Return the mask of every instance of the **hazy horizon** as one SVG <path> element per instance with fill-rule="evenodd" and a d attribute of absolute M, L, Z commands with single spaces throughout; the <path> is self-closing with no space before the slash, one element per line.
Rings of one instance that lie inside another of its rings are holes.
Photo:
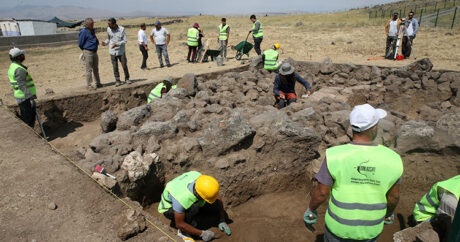
<path fill-rule="evenodd" d="M 227 1 L 216 4 L 216 1 L 208 0 L 201 0 L 198 4 L 194 4 L 190 1 L 186 0 L 160 1 L 138 0 L 125 1 L 119 0 L 106 1 L 80 0 L 76 6 L 75 1 L 63 0 L 38 0 L 30 1 L 20 0 L 18 1 L 4 2 L 1 6 L 0 10 L 28 5 L 39 6 L 49 6 L 54 7 L 67 6 L 91 8 L 121 13 L 125 13 L 139 11 L 157 14 L 238 14 L 260 13 L 273 12 L 289 12 L 296 11 L 314 13 L 340 11 L 347 10 L 353 8 L 358 8 L 393 2 L 398 0 L 331 0 L 327 1 L 305 0 L 304 1 L 292 0 L 277 1 L 273 0 L 255 0 L 251 1 L 239 0 Z"/>

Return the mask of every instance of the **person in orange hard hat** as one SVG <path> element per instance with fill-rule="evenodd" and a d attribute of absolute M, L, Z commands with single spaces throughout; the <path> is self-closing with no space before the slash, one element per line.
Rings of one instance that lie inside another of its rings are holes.
<path fill-rule="evenodd" d="M 171 225 L 178 228 L 178 235 L 185 240 L 192 240 L 192 237 L 199 237 L 204 241 L 210 241 L 215 238 L 215 234 L 210 230 L 201 230 L 196 228 L 198 224 L 195 219 L 199 211 L 206 203 L 211 204 L 216 203 L 219 210 L 219 222 L 218 226 L 221 231 L 225 231 L 226 235 L 231 235 L 231 231 L 226 221 L 226 213 L 224 209 L 222 200 L 219 196 L 219 182 L 214 178 L 196 171 L 190 171 L 179 176 L 168 182 L 161 196 L 161 200 L 158 207 L 158 212 L 164 214 L 164 216 L 172 221 Z"/>

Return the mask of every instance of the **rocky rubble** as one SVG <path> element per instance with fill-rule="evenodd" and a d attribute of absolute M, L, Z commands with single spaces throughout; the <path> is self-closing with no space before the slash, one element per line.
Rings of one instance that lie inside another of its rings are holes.
<path fill-rule="evenodd" d="M 221 193 L 228 205 L 237 205 L 255 196 L 286 189 L 306 183 L 312 174 L 305 174 L 310 165 L 317 166 L 322 163 L 324 148 L 350 142 L 352 133 L 349 124 L 349 113 L 354 105 L 365 103 L 388 110 L 388 117 L 380 123 L 380 131 L 376 141 L 404 154 L 430 152 L 438 153 L 459 151 L 459 105 L 457 93 L 460 80 L 457 72 L 432 72 L 432 65 L 427 58 L 403 68 L 383 68 L 372 66 L 359 66 L 352 64 L 334 64 L 330 59 L 321 63 L 299 62 L 288 59 L 298 72 L 312 84 L 313 94 L 307 98 L 300 98 L 305 92 L 304 88 L 296 85 L 299 101 L 280 111 L 273 107 L 274 99 L 272 93 L 274 74 L 261 69 L 257 59 L 252 59 L 253 64 L 244 72 L 229 72 L 208 80 L 189 74 L 179 81 L 178 88 L 162 98 L 119 114 L 115 130 L 110 131 L 114 125 L 104 125 L 102 134 L 94 139 L 88 146 L 81 162 L 85 168 L 91 171 L 96 164 L 101 164 L 110 173 L 116 176 L 120 194 L 145 204 L 158 199 L 165 181 L 171 179 L 184 171 L 197 170 L 215 176 L 221 183 Z M 113 122 L 114 118 L 104 113 L 104 124 Z"/>

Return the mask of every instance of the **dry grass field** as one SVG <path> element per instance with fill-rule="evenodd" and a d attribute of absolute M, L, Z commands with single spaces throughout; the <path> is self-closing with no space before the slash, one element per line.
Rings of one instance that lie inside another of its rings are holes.
<path fill-rule="evenodd" d="M 385 46 L 385 38 L 384 25 L 368 19 L 368 13 L 362 10 L 350 10 L 352 11 L 324 14 L 315 14 L 272 16 L 259 17 L 264 26 L 264 39 L 262 43 L 262 49 L 267 49 L 276 42 L 281 44 L 280 56 L 281 60 L 291 57 L 297 60 L 314 61 L 319 62 L 327 58 L 332 58 L 333 62 L 383 66 L 399 66 L 406 65 L 413 61 L 415 56 L 419 59 L 429 57 L 434 64 L 434 69 L 460 70 L 460 39 L 457 35 L 456 30 L 422 27 L 414 42 L 413 56 L 408 60 L 400 61 L 380 60 L 368 61 L 367 58 L 383 56 Z M 191 72 L 198 74 L 234 67 L 241 66 L 241 62 L 231 58 L 226 62 L 224 67 L 218 67 L 215 62 L 194 64 L 190 64 L 185 61 L 187 52 L 186 39 L 186 31 L 194 22 L 198 22 L 204 31 L 205 37 L 210 40 L 211 49 L 217 49 L 218 26 L 221 16 L 197 16 L 183 18 L 183 23 L 164 26 L 171 32 L 171 42 L 168 50 L 173 67 L 160 69 L 155 51 L 150 45 L 148 64 L 149 70 L 141 70 L 140 66 L 142 57 L 137 44 L 137 34 L 138 28 L 131 28 L 127 29 L 128 40 L 127 49 L 128 64 L 132 80 L 158 80 L 167 76 L 179 77 L 186 73 Z M 38 88 L 38 98 L 45 98 L 45 90 L 49 88 L 59 95 L 85 91 L 85 81 L 84 68 L 79 62 L 78 58 L 81 52 L 76 44 L 53 48 L 32 48 L 27 50 L 25 65 L 28 66 Z M 230 45 L 235 45 L 244 40 L 252 24 L 247 16 L 242 17 L 227 17 L 227 22 L 231 26 Z M 10 63 L 7 51 L 0 51 L 0 72 L 5 74 L 0 78 L 0 98 L 7 103 L 14 103 L 7 76 L 7 70 Z M 107 47 L 100 46 L 99 53 L 99 66 L 102 84 L 113 84 L 114 79 Z M 157 19 L 151 18 L 121 19 L 118 25 L 148 23 L 152 23 Z M 96 27 L 106 27 L 106 21 L 98 21 Z M 98 37 L 102 42 L 106 37 L 106 33 L 98 33 Z M 229 49 L 228 56 L 233 57 L 236 53 Z M 173 18 L 159 19 L 164 22 Z M 153 27 L 149 27 L 146 32 L 150 33 Z M 123 80 L 123 73 L 120 65 L 120 73 Z M 252 50 L 251 55 L 256 55 Z"/>

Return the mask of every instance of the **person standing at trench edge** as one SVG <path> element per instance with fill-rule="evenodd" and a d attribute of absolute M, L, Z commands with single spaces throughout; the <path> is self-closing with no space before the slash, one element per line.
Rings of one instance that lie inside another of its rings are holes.
<path fill-rule="evenodd" d="M 400 156 L 389 148 L 372 143 L 377 135 L 377 123 L 386 116 L 386 111 L 374 108 L 368 104 L 355 106 L 350 115 L 350 122 L 353 133 L 353 141 L 349 144 L 333 147 L 326 150 L 326 157 L 318 173 L 315 177 L 318 183 L 304 216 L 304 222 L 308 225 L 316 224 L 317 217 L 317 208 L 330 196 L 328 208 L 325 215 L 325 227 L 324 241 L 333 242 L 356 240 L 363 241 L 376 241 L 383 229 L 384 224 L 394 223 L 393 213 L 398 203 L 401 179 L 403 172 L 403 164 Z"/>
<path fill-rule="evenodd" d="M 120 61 L 123 68 L 124 73 L 125 77 L 125 83 L 131 84 L 129 72 L 127 64 L 127 60 L 125 50 L 125 46 L 127 42 L 127 38 L 125 30 L 122 26 L 118 26 L 115 18 L 110 18 L 108 21 L 107 35 L 107 39 L 102 43 L 103 47 L 109 45 L 109 52 L 111 60 L 113 66 L 113 70 L 116 81 L 115 86 L 121 86 L 120 75 L 118 69 L 118 61 Z"/>

